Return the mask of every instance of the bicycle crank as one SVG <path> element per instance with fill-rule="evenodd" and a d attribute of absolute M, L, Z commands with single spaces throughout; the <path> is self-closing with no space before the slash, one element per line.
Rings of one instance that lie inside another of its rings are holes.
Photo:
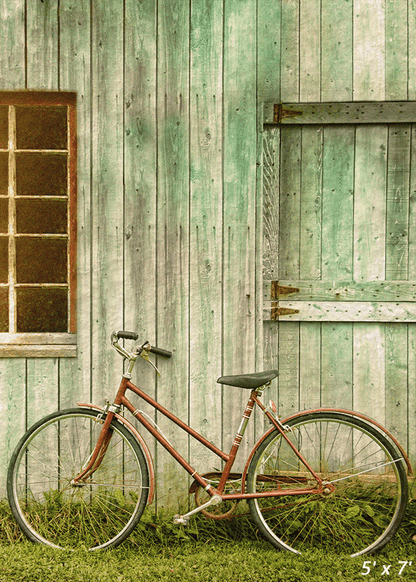
<path fill-rule="evenodd" d="M 220 495 L 213 495 L 209 501 L 189 512 L 183 515 L 174 515 L 173 521 L 175 525 L 181 525 L 188 526 L 189 522 L 191 516 L 213 505 L 218 505 L 222 503 L 222 499 Z"/>

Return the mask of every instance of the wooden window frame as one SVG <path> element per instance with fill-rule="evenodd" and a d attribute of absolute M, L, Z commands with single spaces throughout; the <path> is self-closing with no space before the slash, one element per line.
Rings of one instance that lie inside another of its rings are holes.
<path fill-rule="evenodd" d="M 30 106 L 66 106 L 68 110 L 68 143 L 67 148 L 68 164 L 68 180 L 67 184 L 68 202 L 68 317 L 68 325 L 67 332 L 63 333 L 50 332 L 46 333 L 19 333 L 14 329 L 8 332 L 0 333 L 0 357 L 75 357 L 77 353 L 76 318 L 76 290 L 77 224 L 76 216 L 77 176 L 76 92 L 45 91 L 0 91 L 0 105 L 9 107 L 9 111 L 14 107 L 23 105 Z M 14 155 L 9 143 L 9 164 Z M 9 187 L 9 205 L 14 196 Z M 9 277 L 8 287 L 13 284 Z M 11 171 L 9 167 L 9 185 Z M 9 232 L 8 237 L 13 236 L 13 233 Z"/>

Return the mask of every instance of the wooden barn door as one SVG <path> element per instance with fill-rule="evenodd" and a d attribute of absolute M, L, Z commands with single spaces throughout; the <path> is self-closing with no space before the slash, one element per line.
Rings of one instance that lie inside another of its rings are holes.
<path fill-rule="evenodd" d="M 264 205 L 264 317 L 266 366 L 280 368 L 276 397 L 282 414 L 295 410 L 318 406 L 336 406 L 355 409 L 369 414 L 384 423 L 398 435 L 404 445 L 415 440 L 416 312 L 416 122 L 416 103 L 338 103 L 266 105 L 264 113 L 263 168 Z"/>

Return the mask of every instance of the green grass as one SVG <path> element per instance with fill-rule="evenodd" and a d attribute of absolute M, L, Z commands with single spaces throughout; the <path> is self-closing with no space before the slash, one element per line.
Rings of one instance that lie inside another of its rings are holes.
<path fill-rule="evenodd" d="M 399 533 L 380 554 L 352 559 L 343 555 L 328 554 L 318 549 L 299 556 L 277 550 L 261 538 L 247 516 L 221 521 L 206 520 L 202 515 L 194 517 L 189 528 L 174 526 L 170 516 L 159 515 L 157 519 L 149 510 L 145 513 L 137 529 L 127 541 L 117 548 L 104 552 L 88 552 L 81 550 L 71 552 L 54 550 L 25 541 L 13 521 L 6 503 L 0 503 L 0 582 L 27 581 L 80 581 L 125 582 L 141 580 L 152 581 L 255 582 L 269 581 L 274 582 L 339 581 L 416 580 L 416 545 L 412 538 L 416 533 L 416 504 L 411 503 L 403 525 Z M 406 565 L 399 577 L 400 561 L 414 561 L 414 566 Z M 363 563 L 368 561 L 371 568 L 370 574 L 364 575 Z M 383 574 L 383 567 L 390 566 L 387 574 Z"/>

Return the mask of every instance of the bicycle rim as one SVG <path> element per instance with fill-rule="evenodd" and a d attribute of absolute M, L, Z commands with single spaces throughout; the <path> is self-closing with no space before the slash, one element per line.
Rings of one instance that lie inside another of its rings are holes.
<path fill-rule="evenodd" d="M 399 527 L 405 512 L 408 494 L 407 476 L 399 454 L 394 446 L 373 427 L 364 422 L 344 414 L 328 413 L 313 413 L 289 421 L 291 429 L 287 435 L 309 464 L 325 481 L 334 485 L 335 490 L 327 495 L 308 494 L 286 495 L 276 498 L 265 498 L 250 500 L 249 505 L 254 519 L 262 534 L 276 547 L 298 553 L 318 547 L 324 549 L 357 556 L 381 549 L 393 536 Z M 270 490 L 297 491 L 316 486 L 315 480 L 279 433 L 275 431 L 260 444 L 249 466 L 247 482 L 247 492 L 261 492 Z"/>
<path fill-rule="evenodd" d="M 102 425 L 97 419 L 98 412 L 85 409 L 72 409 L 50 415 L 36 424 L 24 435 L 13 454 L 8 473 L 8 497 L 13 514 L 26 536 L 33 541 L 58 548 L 73 549 L 81 547 L 95 550 L 117 545 L 129 535 L 139 520 L 147 501 L 149 480 L 146 462 L 139 445 L 126 428 L 114 419 L 111 425 L 113 434 L 101 466 L 83 483 L 75 487 L 71 482 L 87 464 L 97 441 Z"/>

